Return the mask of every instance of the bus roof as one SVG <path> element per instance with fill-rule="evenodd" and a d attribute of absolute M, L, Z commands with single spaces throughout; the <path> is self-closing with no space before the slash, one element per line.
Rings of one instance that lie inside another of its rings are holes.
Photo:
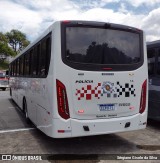
<path fill-rule="evenodd" d="M 160 47 L 160 40 L 155 40 L 157 41 L 147 42 L 147 47 L 149 48 L 153 48 Z"/>

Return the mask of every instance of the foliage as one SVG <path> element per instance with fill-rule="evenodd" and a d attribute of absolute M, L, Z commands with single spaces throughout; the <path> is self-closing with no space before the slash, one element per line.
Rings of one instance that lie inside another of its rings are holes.
<path fill-rule="evenodd" d="M 28 46 L 30 42 L 26 39 L 26 35 L 20 31 L 18 30 L 12 29 L 11 31 L 6 33 L 6 36 L 8 40 L 9 45 L 11 46 L 16 54 L 21 51 L 27 46 Z"/>
<path fill-rule="evenodd" d="M 7 37 L 1 32 L 0 33 L 0 42 L 3 43 L 7 43 L 8 41 Z"/>
<path fill-rule="evenodd" d="M 28 46 L 30 42 L 26 39 L 26 35 L 20 31 L 18 30 L 13 29 L 12 31 L 11 29 L 11 31 L 4 34 L 5 33 L 0 32 L 0 67 L 3 63 L 5 68 L 6 65 L 4 61 L 9 56 L 16 56 L 16 54 L 22 50 L 27 46 Z"/>
<path fill-rule="evenodd" d="M 6 36 L 2 33 L 0 31 L 0 57 L 1 55 L 0 60 L 2 61 L 3 60 L 8 56 L 14 56 L 16 54 L 12 49 L 12 48 L 8 46 L 8 40 Z"/>
<path fill-rule="evenodd" d="M 0 61 L 0 70 L 7 70 L 9 66 L 9 63 L 5 61 Z"/>

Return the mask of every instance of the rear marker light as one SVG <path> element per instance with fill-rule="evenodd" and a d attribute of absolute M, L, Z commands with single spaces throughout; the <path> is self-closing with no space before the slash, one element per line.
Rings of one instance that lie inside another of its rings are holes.
<path fill-rule="evenodd" d="M 57 130 L 58 133 L 70 133 L 72 131 L 70 130 Z"/>
<path fill-rule="evenodd" d="M 66 120 L 70 118 L 69 109 L 67 96 L 66 89 L 63 83 L 58 80 L 56 80 L 57 92 L 57 97 L 58 111 L 59 115 L 64 119 L 66 119 Z"/>
<path fill-rule="evenodd" d="M 142 85 L 141 94 L 140 106 L 139 113 L 141 113 L 142 114 L 145 110 L 146 106 L 146 102 L 147 90 L 147 81 L 146 79 Z"/>
<path fill-rule="evenodd" d="M 82 110 L 78 110 L 78 114 L 79 112 L 80 114 L 85 112 L 84 111 L 82 108 Z"/>
<path fill-rule="evenodd" d="M 134 109 L 135 111 L 135 107 L 133 106 L 129 107 L 129 109 L 133 111 Z"/>

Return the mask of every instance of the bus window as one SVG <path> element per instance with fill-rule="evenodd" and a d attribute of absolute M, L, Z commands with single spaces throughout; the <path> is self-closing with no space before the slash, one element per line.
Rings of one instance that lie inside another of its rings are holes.
<path fill-rule="evenodd" d="M 13 62 L 13 75 L 16 76 L 16 70 L 17 72 L 16 66 L 16 62 Z"/>
<path fill-rule="evenodd" d="M 20 56 L 20 72 L 19 72 L 22 77 L 23 73 L 23 57 L 24 59 L 23 55 L 21 58 Z"/>
<path fill-rule="evenodd" d="M 17 65 L 17 74 L 15 75 L 19 76 L 19 67 L 20 63 L 19 65 L 19 59 L 16 61 Z"/>
<path fill-rule="evenodd" d="M 129 64 L 138 63 L 140 60 L 140 43 L 139 34 L 124 31 L 108 29 L 99 28 L 97 31 L 97 28 L 93 28 L 71 27 L 67 27 L 66 30 L 66 43 L 67 47 L 66 48 L 68 57 L 68 61 L 69 60 L 73 62 L 85 63 L 100 64 Z M 74 39 L 77 38 L 79 39 Z"/>
<path fill-rule="evenodd" d="M 40 61 L 39 59 L 40 64 L 39 71 L 39 75 L 43 77 L 44 75 L 45 77 L 46 71 L 46 40 L 43 40 L 41 46 Z"/>
<path fill-rule="evenodd" d="M 38 61 L 38 47 L 37 45 L 34 49 L 32 59 L 32 63 L 31 61 L 32 65 L 32 68 L 31 75 L 36 76 L 37 75 Z"/>
<path fill-rule="evenodd" d="M 154 63 L 150 63 L 148 60 L 148 71 L 149 75 L 153 75 L 154 73 Z"/>
<path fill-rule="evenodd" d="M 51 51 L 51 39 L 49 36 L 46 41 L 46 58 L 47 56 L 46 63 L 46 76 L 48 73 L 50 63 Z"/>
<path fill-rule="evenodd" d="M 160 47 L 158 50 L 158 61 L 157 70 L 157 74 L 160 75 Z"/>
<path fill-rule="evenodd" d="M 33 59 L 33 49 L 31 49 L 29 53 L 29 75 L 33 74 L 32 73 L 33 65 L 31 64 Z"/>
<path fill-rule="evenodd" d="M 31 54 L 27 53 L 25 55 L 25 68 L 24 73 L 25 71 L 24 75 L 27 76 L 29 75 L 30 63 L 30 55 Z"/>
<path fill-rule="evenodd" d="M 148 57 L 148 71 L 149 75 L 153 75 L 155 72 L 155 55 L 156 57 L 155 49 L 150 49 L 150 51 L 149 49 L 147 53 Z"/>

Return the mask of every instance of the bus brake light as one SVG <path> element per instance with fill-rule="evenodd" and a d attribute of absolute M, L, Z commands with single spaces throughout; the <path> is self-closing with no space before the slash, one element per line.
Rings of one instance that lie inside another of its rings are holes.
<path fill-rule="evenodd" d="M 139 113 L 141 113 L 142 114 L 145 110 L 146 106 L 146 102 L 147 88 L 147 80 L 145 80 L 142 86 L 141 95 L 140 106 Z"/>
<path fill-rule="evenodd" d="M 69 109 L 67 96 L 66 89 L 63 83 L 58 80 L 56 80 L 57 92 L 57 98 L 58 108 L 58 112 L 61 117 L 65 119 L 69 119 L 70 118 Z"/>

